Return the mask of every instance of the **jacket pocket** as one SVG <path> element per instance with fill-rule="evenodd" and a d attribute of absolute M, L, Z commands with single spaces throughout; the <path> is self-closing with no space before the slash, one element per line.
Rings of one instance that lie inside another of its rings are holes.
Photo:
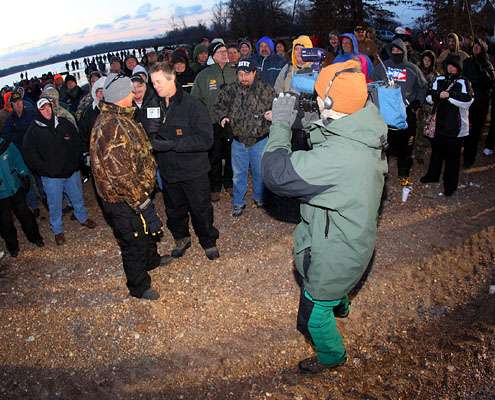
<path fill-rule="evenodd" d="M 294 239 L 294 255 L 296 267 L 299 273 L 306 279 L 308 279 L 311 262 L 311 237 L 306 233 L 300 236 L 299 236 Z"/>

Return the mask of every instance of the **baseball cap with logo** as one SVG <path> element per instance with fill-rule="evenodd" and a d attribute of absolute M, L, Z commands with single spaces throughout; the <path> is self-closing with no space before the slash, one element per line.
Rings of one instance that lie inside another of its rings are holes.
<path fill-rule="evenodd" d="M 240 70 L 248 72 L 256 71 L 258 65 L 254 58 L 251 58 L 247 59 L 243 59 L 238 62 L 237 70 L 239 71 Z"/>
<path fill-rule="evenodd" d="M 40 109 L 46 104 L 51 104 L 50 100 L 45 97 L 43 97 L 39 99 L 37 103 L 37 108 Z"/>

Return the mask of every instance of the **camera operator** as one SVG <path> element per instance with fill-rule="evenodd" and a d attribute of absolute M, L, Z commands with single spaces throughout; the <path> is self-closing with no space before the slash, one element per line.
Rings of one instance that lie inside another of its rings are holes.
<path fill-rule="evenodd" d="M 291 152 L 291 127 L 297 115 L 296 97 L 289 94 L 282 94 L 274 100 L 272 107 L 272 124 L 269 138 L 262 160 L 262 172 L 265 185 L 278 195 L 301 198 L 301 220 L 294 232 L 294 252 L 296 268 L 303 281 L 298 316 L 298 329 L 312 341 L 317 355 L 299 362 L 299 368 L 302 373 L 317 373 L 340 366 L 346 362 L 346 352 L 342 338 L 337 328 L 335 317 L 347 317 L 349 310 L 348 294 L 361 278 L 372 257 L 377 234 L 377 218 L 387 165 L 384 149 L 387 127 L 375 106 L 368 99 L 366 80 L 358 61 L 350 60 L 322 68 L 315 85 L 322 118 L 308 125 L 312 150 Z"/>

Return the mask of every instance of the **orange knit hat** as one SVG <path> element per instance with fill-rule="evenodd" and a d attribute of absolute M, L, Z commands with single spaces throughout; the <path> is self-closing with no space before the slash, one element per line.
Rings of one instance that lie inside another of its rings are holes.
<path fill-rule="evenodd" d="M 347 61 L 333 64 L 322 69 L 315 83 L 315 89 L 319 97 L 324 101 L 326 96 L 330 97 L 333 101 L 332 110 L 346 114 L 351 114 L 359 110 L 365 106 L 368 96 L 366 80 L 365 76 L 361 71 L 361 65 L 359 61 L 351 59 Z M 358 72 L 344 72 L 335 77 L 336 73 L 347 69 L 356 69 Z"/>

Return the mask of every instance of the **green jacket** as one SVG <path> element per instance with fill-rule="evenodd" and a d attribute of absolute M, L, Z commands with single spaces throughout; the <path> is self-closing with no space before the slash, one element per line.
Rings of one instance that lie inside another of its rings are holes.
<path fill-rule="evenodd" d="M 374 250 L 377 233 L 377 218 L 387 166 L 383 148 L 387 132 L 387 127 L 374 104 L 368 103 L 366 107 L 346 117 L 326 123 L 320 120 L 310 126 L 310 136 L 313 146 L 312 150 L 291 152 L 291 130 L 287 124 L 276 123 L 271 126 L 269 139 L 262 160 L 263 179 L 266 186 L 277 195 L 302 198 L 301 213 L 302 220 L 294 230 L 294 252 L 296 267 L 302 278 L 306 289 L 316 300 L 337 300 L 349 293 L 362 276 L 370 261 Z"/>
<path fill-rule="evenodd" d="M 225 84 L 229 84 L 237 81 L 236 70 L 226 64 L 223 70 L 217 64 L 213 64 L 201 71 L 196 78 L 191 93 L 191 95 L 202 101 L 207 107 L 210 117 L 213 121 L 215 117 L 213 110 L 219 91 Z"/>
<path fill-rule="evenodd" d="M 4 199 L 13 196 L 20 188 L 22 184 L 20 178 L 24 176 L 29 176 L 30 172 L 26 166 L 20 153 L 16 146 L 12 143 L 7 142 L 2 138 L 0 138 L 0 199 Z"/>

